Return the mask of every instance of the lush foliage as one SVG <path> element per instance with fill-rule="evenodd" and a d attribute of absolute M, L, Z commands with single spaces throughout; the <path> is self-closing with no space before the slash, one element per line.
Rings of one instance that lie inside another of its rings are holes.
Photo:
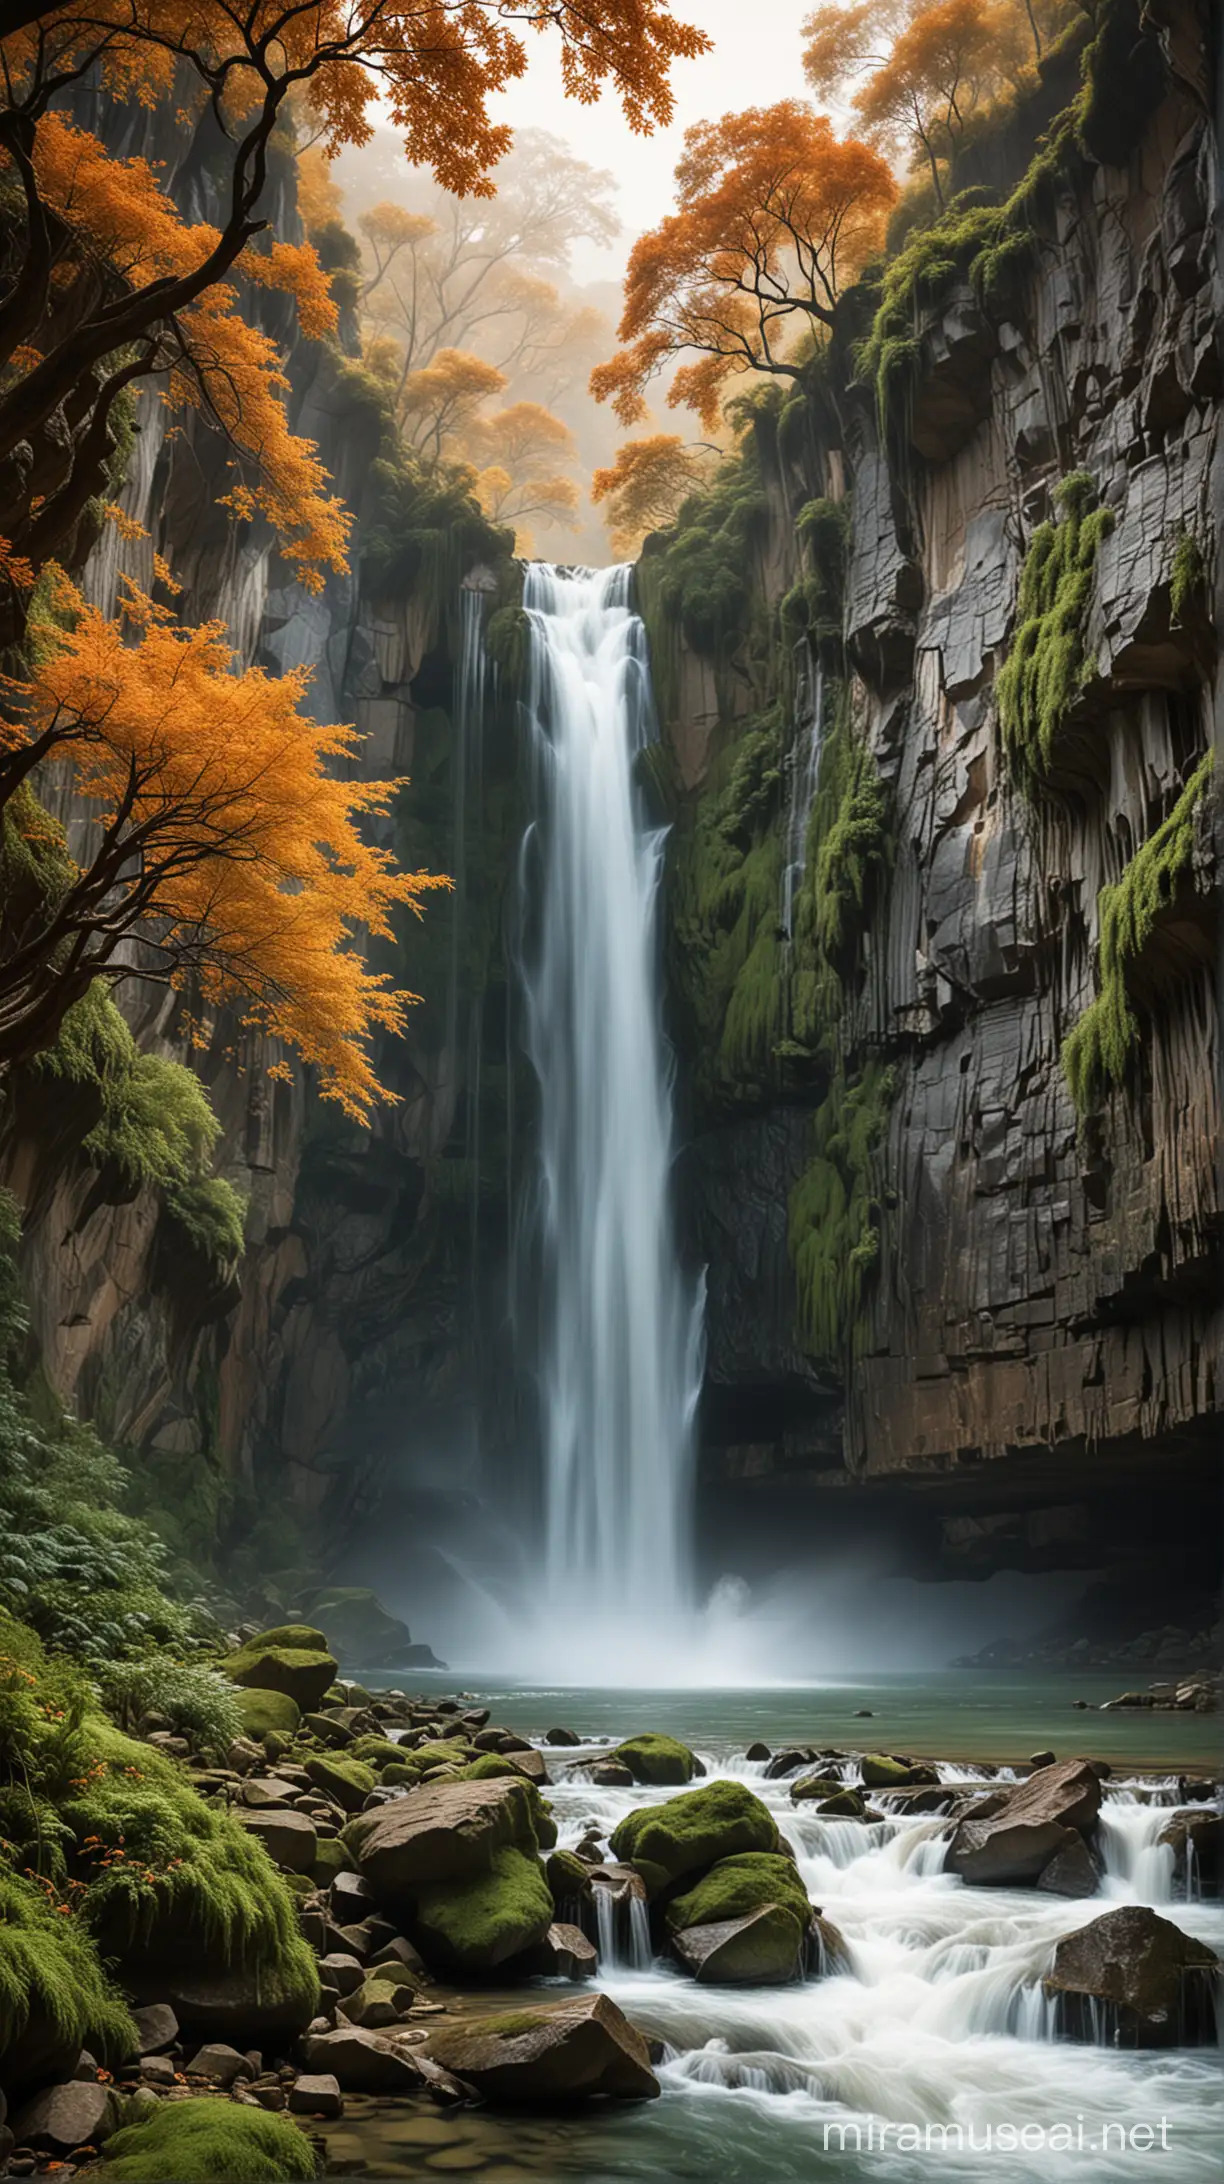
<path fill-rule="evenodd" d="M 135 2033 L 125 2004 L 106 1974 L 86 1931 L 47 1891 L 9 1866 L 0 1842 L 0 2073 L 12 2088 L 22 2068 L 23 2043 L 36 2055 L 67 2068 L 83 2046 L 103 2063 L 117 2064 L 130 2050 Z M 0 1624 L 0 1771 L 7 1757 L 7 1681 L 20 1669 L 2 1653 L 6 1635 Z"/>
<path fill-rule="evenodd" d="M 163 1716 L 176 1733 L 186 1736 L 194 1749 L 222 1759 L 235 1738 L 243 1732 L 242 1710 L 233 1684 L 205 1661 L 177 1659 L 167 1654 L 148 1654 L 126 1661 L 107 1660 L 98 1669 L 97 1680 L 103 1703 L 120 1727 L 133 1732 L 148 1713 Z"/>
<path fill-rule="evenodd" d="M 1058 520 L 1041 524 L 1032 537 L 1021 574 L 1015 634 L 997 677 L 996 688 L 1001 744 L 1013 775 L 1027 787 L 1049 780 L 1053 770 L 1056 741 L 1075 702 L 1094 675 L 1094 662 L 1086 650 L 1085 631 L 1092 598 L 1097 553 L 1114 522 L 1112 510 L 1095 507 L 1095 485 L 1086 471 L 1064 477 L 1053 494 Z"/>
<path fill-rule="evenodd" d="M 679 638 L 721 668 L 727 668 L 741 651 L 751 630 L 758 590 L 758 551 L 769 519 L 756 440 L 749 435 L 734 455 L 721 463 L 708 487 L 683 502 L 673 529 L 654 540 L 637 569 L 639 604 L 649 632 L 657 693 L 662 711 L 669 712 L 670 680 Z"/>
<path fill-rule="evenodd" d="M 1139 963 L 1162 914 L 1169 906 L 1193 853 L 1199 808 L 1211 791 L 1215 758 L 1209 751 L 1200 761 L 1167 817 L 1135 854 L 1119 882 L 1102 889 L 1098 902 L 1098 971 L 1100 992 L 1063 1043 L 1062 1063 L 1076 1107 L 1084 1114 L 1101 1104 L 1111 1089 L 1123 1084 L 1140 1035 L 1139 1022 L 1127 991 L 1127 976 Z"/>
<path fill-rule="evenodd" d="M 592 391 L 630 425 L 646 418 L 645 388 L 664 368 L 691 352 L 697 361 L 681 363 L 669 381 L 668 403 L 694 407 L 709 429 L 717 425 L 727 384 L 746 371 L 798 376 L 802 360 L 795 339 L 831 327 L 838 296 L 878 246 L 897 190 L 886 161 L 860 141 L 838 139 L 830 122 L 799 101 L 790 100 L 690 127 L 676 175 L 676 210 L 634 244 L 625 281 L 625 306 L 619 330 L 622 349 L 592 374 Z"/>
<path fill-rule="evenodd" d="M 879 1155 L 887 1125 L 891 1092 L 891 1074 L 879 1061 L 869 1060 L 856 1078 L 849 1078 L 841 1064 L 813 1120 L 811 1157 L 790 1195 L 788 1235 L 796 1282 L 800 1335 L 812 1356 L 838 1374 L 846 1373 L 863 1335 L 866 1290 L 878 1256 L 881 1219 Z"/>
<path fill-rule="evenodd" d="M 1198 540 L 1192 531 L 1183 528 L 1179 533 L 1175 544 L 1170 573 L 1170 609 L 1173 620 L 1180 623 L 1202 598 L 1206 582 L 1206 570 L 1203 552 Z"/>
<path fill-rule="evenodd" d="M 240 672 L 220 623 L 186 631 L 132 586 L 123 618 L 108 620 L 64 581 L 55 596 L 64 621 L 45 615 L 37 665 L 19 686 L 8 738 L 23 773 L 52 757 L 72 759 L 78 793 L 95 808 L 101 839 L 97 851 L 43 916 L 6 930 L 0 970 L 0 1055 L 19 1056 L 48 1043 L 65 1011 L 137 930 L 180 982 L 190 970 L 205 1006 L 233 1005 L 243 1023 L 283 1038 L 319 1070 L 323 1092 L 360 1118 L 379 1094 L 366 1046 L 374 1027 L 398 1028 L 406 1003 L 349 943 L 357 929 L 387 937 L 392 904 L 419 906 L 426 890 L 447 883 L 431 875 L 400 873 L 360 832 L 361 816 L 384 809 L 398 784 L 340 780 L 333 767 L 357 748 L 352 730 L 320 726 L 299 711 L 308 684 L 304 669 L 274 679 L 258 668 Z"/>

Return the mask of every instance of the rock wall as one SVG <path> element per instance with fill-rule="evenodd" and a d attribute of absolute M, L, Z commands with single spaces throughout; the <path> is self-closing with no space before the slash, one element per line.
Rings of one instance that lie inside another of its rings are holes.
<path fill-rule="evenodd" d="M 804 1164 L 811 1089 L 782 1082 L 753 1111 L 702 1129 L 686 1174 L 694 1237 L 711 1259 L 706 1474 L 711 1491 L 753 1484 L 914 1491 L 914 1506 L 940 1518 L 945 1568 L 1023 1564 L 1035 1536 L 1074 1563 L 1095 1526 L 1098 1556 L 1121 1551 L 1097 1504 L 1135 1489 L 1122 1530 L 1156 1492 L 1185 1491 L 1210 1522 L 1221 1348 L 1216 952 L 1217 852 L 1210 799 L 1198 807 L 1194 853 L 1127 983 L 1142 1035 L 1125 1084 L 1081 1122 L 1060 1059 L 1062 1043 L 1099 990 L 1099 897 L 1164 819 L 1215 732 L 1219 696 L 1212 619 L 1221 488 L 1219 286 L 1206 8 L 1161 9 L 1166 68 L 1150 26 L 1141 61 L 1151 80 L 1140 127 L 1061 179 L 1006 311 L 988 311 L 968 281 L 918 318 L 916 367 L 902 422 L 886 435 L 861 387 L 840 389 L 841 456 L 853 505 L 845 620 L 853 715 L 890 790 L 892 874 L 869 918 L 849 1043 L 890 1062 L 893 1087 L 880 1169 L 880 1251 L 857 1357 L 844 1374 L 845 1442 L 832 1441 L 828 1380 L 804 1358 L 786 1249 L 787 1201 Z M 1084 650 L 1097 666 L 1068 721 L 1050 788 L 1034 797 L 1015 783 L 1002 757 L 995 682 L 1014 630 L 1021 563 L 1062 477 L 1086 470 L 1114 522 L 1099 551 Z M 1202 588 L 1174 610 L 1173 557 L 1187 535 L 1203 554 Z M 989 149 L 1004 194 L 1031 155 L 1032 134 Z M 838 493 L 828 446 L 807 464 L 807 491 Z M 676 741 L 691 787 L 694 726 L 681 718 Z M 775 497 L 795 498 L 781 459 Z"/>

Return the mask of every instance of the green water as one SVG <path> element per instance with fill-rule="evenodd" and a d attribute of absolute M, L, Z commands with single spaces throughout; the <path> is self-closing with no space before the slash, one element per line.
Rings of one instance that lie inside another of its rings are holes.
<path fill-rule="evenodd" d="M 950 1670 L 866 1674 L 813 1684 L 721 1689 L 623 1689 L 546 1686 L 466 1673 L 463 1689 L 492 1710 L 498 1724 L 538 1737 L 555 1725 L 596 1737 L 647 1728 L 673 1733 L 691 1744 L 723 1750 L 759 1739 L 776 1749 L 791 1744 L 839 1745 L 852 1750 L 884 1748 L 920 1756 L 997 1763 L 1024 1761 L 1038 1749 L 1050 1749 L 1057 1758 L 1084 1755 L 1141 1769 L 1218 1772 L 1224 1738 L 1221 1715 L 1147 1710 L 1099 1712 L 1103 1703 L 1128 1687 L 1121 1671 L 1050 1673 Z M 417 1671 L 412 1677 L 381 1676 L 377 1682 L 417 1688 L 425 1681 Z M 438 1693 L 456 1690 L 453 1676 L 427 1679 Z M 1089 1711 L 1076 1710 L 1075 1699 L 1087 1700 Z"/>

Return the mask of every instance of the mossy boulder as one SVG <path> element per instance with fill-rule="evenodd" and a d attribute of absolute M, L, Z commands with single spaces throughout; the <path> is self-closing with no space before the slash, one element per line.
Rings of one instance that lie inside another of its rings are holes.
<path fill-rule="evenodd" d="M 723 1859 L 749 1852 L 776 1852 L 780 1841 L 777 1825 L 767 1807 L 743 1784 L 720 1780 L 656 1806 L 639 1808 L 622 1820 L 610 1838 L 614 1857 L 630 1862 L 640 1875 L 652 1899 L 688 1874 L 701 1872 Z"/>
<path fill-rule="evenodd" d="M 692 1780 L 697 1770 L 696 1757 L 690 1749 L 675 1739 L 661 1733 L 644 1733 L 624 1741 L 607 1755 L 607 1761 L 627 1767 L 635 1784 L 657 1787 L 681 1786 Z"/>
<path fill-rule="evenodd" d="M 557 2004 L 538 2003 L 533 2007 L 494 2016 L 448 2021 L 431 2037 L 430 2059 L 469 2082 L 493 2105 L 524 2104 L 533 2107 L 554 2107 L 594 2096 L 617 2099 L 650 2099 L 659 2093 L 645 2040 L 607 1995 L 592 1993 Z"/>
<path fill-rule="evenodd" d="M 379 1900 L 394 1909 L 414 1902 L 420 1887 L 467 1878 L 490 1870 L 495 1853 L 510 1846 L 534 1856 L 539 1848 L 539 1823 L 547 1819 L 536 1791 L 521 1777 L 485 1781 L 458 1781 L 426 1785 L 358 1816 L 343 1831 L 349 1853 Z"/>
<path fill-rule="evenodd" d="M 420 1888 L 409 1920 L 412 1940 L 431 1968 L 465 1976 L 485 1974 L 543 1941 L 554 1919 L 554 1905 L 539 1858 L 511 1846 L 494 1851 L 489 1868 L 468 1878 L 435 1883 Z"/>
<path fill-rule="evenodd" d="M 239 1690 L 239 1704 L 244 1735 L 265 1742 L 271 1735 L 288 1740 L 295 1735 L 300 1725 L 301 1711 L 294 1699 L 282 1691 L 245 1686 Z M 282 1756 L 287 1744 L 278 1744 L 277 1756 Z"/>
<path fill-rule="evenodd" d="M 12 2096 L 69 2074 L 83 2046 L 104 2063 L 116 2064 L 135 2047 L 136 2033 L 126 2005 L 107 1977 L 88 1933 L 79 1920 L 64 1918 L 30 1882 L 0 1868 L 0 2085 Z"/>
<path fill-rule="evenodd" d="M 782 1985 L 802 1978 L 808 1922 L 782 1903 L 769 1903 L 742 1917 L 720 1922 L 693 1925 L 673 1934 L 673 1947 L 680 1962 L 700 1984 Z"/>
<path fill-rule="evenodd" d="M 792 1860 L 781 1854 L 748 1853 L 718 1861 L 694 1887 L 668 1905 L 667 1924 L 674 1932 L 697 1926 L 744 1919 L 766 1906 L 780 1904 L 791 1910 L 805 1928 L 813 1914 L 807 1892 Z"/>
<path fill-rule="evenodd" d="M 479 1756 L 471 1745 L 465 1741 L 447 1738 L 428 1741 L 417 1747 L 407 1756 L 423 1773 L 442 1767 L 462 1768 Z"/>
<path fill-rule="evenodd" d="M 560 1849 L 553 1851 L 546 1861 L 546 1875 L 553 1898 L 558 1905 L 589 1897 L 592 1891 L 591 1868 L 571 1850 Z"/>
<path fill-rule="evenodd" d="M 284 1626 L 259 1635 L 220 1663 L 224 1672 L 235 1685 L 265 1692 L 278 1692 L 290 1698 L 303 1713 L 317 1709 L 336 1676 L 337 1664 L 320 1633 L 306 1626 Z"/>
<path fill-rule="evenodd" d="M 311 1877 L 318 1888 L 328 1887 L 337 1873 L 347 1870 L 349 1863 L 348 1853 L 339 1838 L 318 1838 L 316 1845 L 315 1861 L 311 1869 Z"/>
<path fill-rule="evenodd" d="M 387 1737 L 372 1733 L 358 1737 L 348 1748 L 346 1756 L 377 1769 L 390 1764 L 403 1765 L 412 1761 L 413 1755 L 408 1750 Z"/>
<path fill-rule="evenodd" d="M 93 2174 L 108 2184 L 216 2184 L 293 2184 L 293 2180 L 312 2180 L 318 2173 L 314 2152 L 304 2132 L 288 2118 L 213 2096 L 162 2104 L 149 2119 L 120 2130 L 107 2141 L 105 2165 Z"/>
<path fill-rule="evenodd" d="M 913 1763 L 885 1754 L 869 1754 L 862 1759 L 860 1771 L 863 1787 L 875 1789 L 891 1789 L 931 1785 L 938 1782 L 937 1770 L 929 1766 Z"/>
<path fill-rule="evenodd" d="M 306 1772 L 312 1784 L 348 1812 L 359 1812 L 377 1783 L 373 1768 L 356 1759 L 327 1757 L 310 1758 L 306 1763 Z"/>
<path fill-rule="evenodd" d="M 408 1625 L 385 1609 L 372 1590 L 361 1588 L 330 1588 L 313 1596 L 311 1609 L 327 1627 L 327 1648 L 336 1652 L 344 1661 L 366 1668 L 392 1668 L 407 1664 L 413 1647 Z"/>
<path fill-rule="evenodd" d="M 839 1793 L 843 1785 L 840 1777 L 822 1772 L 801 1777 L 790 1786 L 789 1795 L 792 1802 L 797 1803 L 821 1801 Z"/>

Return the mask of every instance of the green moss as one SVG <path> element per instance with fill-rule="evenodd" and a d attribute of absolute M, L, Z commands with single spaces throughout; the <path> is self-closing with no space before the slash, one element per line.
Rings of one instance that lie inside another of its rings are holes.
<path fill-rule="evenodd" d="M 813 1358 L 842 1375 L 857 1355 L 865 1335 L 864 1306 L 881 1244 L 880 1157 L 891 1102 L 892 1074 L 879 1059 L 870 1059 L 853 1080 L 839 1063 L 826 1096 L 814 1115 L 811 1159 L 791 1191 L 788 1214 L 788 1244 L 796 1282 L 800 1339 Z"/>
<path fill-rule="evenodd" d="M 135 2030 L 123 2001 L 106 1976 L 88 1930 L 48 1892 L 9 1869 L 0 1856 L 0 2081 L 12 2090 L 31 2080 L 71 2068 L 84 2045 L 102 2062 L 114 2066 L 135 2049 Z"/>
<path fill-rule="evenodd" d="M 499 609 L 490 616 L 485 631 L 485 648 L 487 656 L 499 673 L 507 690 L 517 693 L 526 687 L 530 648 L 531 624 L 529 615 L 518 605 L 509 605 Z"/>
<path fill-rule="evenodd" d="M 282 1645 L 259 1637 L 221 1663 L 223 1672 L 236 1684 L 264 1692 L 280 1692 L 293 1700 L 302 1711 L 309 1711 L 317 1704 L 336 1675 L 337 1662 L 330 1654 L 298 1645 Z M 285 1725 L 277 1720 L 269 1725 L 279 1728 Z"/>
<path fill-rule="evenodd" d="M 817 1050 L 830 1047 L 830 1035 L 841 1012 L 843 987 L 854 970 L 872 891 L 887 876 L 892 852 L 890 801 L 871 750 L 853 726 L 844 687 L 839 687 L 827 703 L 833 717 L 822 744 L 816 792 L 809 817 L 804 874 L 794 905 L 795 968 L 791 1019 L 795 1038 Z"/>
<path fill-rule="evenodd" d="M 652 1897 L 675 1880 L 744 1852 L 776 1852 L 779 1840 L 777 1826 L 767 1807 L 744 1784 L 719 1780 L 658 1805 L 637 1809 L 620 1822 L 610 1838 L 615 1857 L 633 1862 Z"/>
<path fill-rule="evenodd" d="M 230 1182 L 209 1173 L 221 1129 L 203 1084 L 187 1066 L 141 1051 L 103 980 L 95 980 L 85 995 L 67 1011 L 54 1044 L 35 1058 L 34 1069 L 54 1078 L 94 1088 L 101 1095 L 102 1113 L 81 1147 L 96 1166 L 112 1166 L 129 1186 L 160 1189 L 166 1210 L 205 1258 L 225 1266 L 237 1261 L 243 1250 L 246 1201 Z"/>
<path fill-rule="evenodd" d="M 387 1737 L 372 1733 L 358 1738 L 347 1748 L 346 1757 L 364 1763 L 377 1769 L 389 1764 L 402 1764 L 410 1759 L 411 1755 L 406 1749 Z"/>
<path fill-rule="evenodd" d="M 509 1756 L 497 1753 L 482 1753 L 476 1758 L 464 1765 L 460 1771 L 464 1779 L 474 1780 L 495 1779 L 521 1775 L 521 1771 Z"/>
<path fill-rule="evenodd" d="M 334 1758 L 329 1756 L 308 1759 L 306 1771 L 312 1783 L 347 1811 L 359 1811 L 377 1783 L 373 1768 L 354 1758 Z"/>
<path fill-rule="evenodd" d="M 546 1879 L 555 1903 L 559 1906 L 590 1897 L 592 1886 L 590 1867 L 572 1851 L 564 1849 L 553 1850 L 546 1862 Z"/>
<path fill-rule="evenodd" d="M 463 1882 L 454 1880 L 418 1891 L 411 1927 L 413 1940 L 430 1965 L 468 1974 L 486 1972 L 542 1940 L 554 1918 L 554 1905 L 539 1861 L 516 1848 L 506 1847 L 493 1852 L 490 1870 Z"/>
<path fill-rule="evenodd" d="M 1087 472 L 1074 472 L 1063 479 L 1053 494 L 1059 520 L 1040 525 L 1032 537 L 1021 574 L 1015 634 L 995 682 L 1001 741 L 1011 772 L 1027 789 L 1049 780 L 1054 769 L 1056 740 L 1072 708 L 1096 670 L 1085 648 L 1085 631 L 1092 598 L 1097 553 L 1114 522 L 1112 510 L 1095 507 L 1095 484 Z"/>
<path fill-rule="evenodd" d="M 1063 1042 L 1062 1063 L 1075 1104 L 1082 1114 L 1101 1104 L 1111 1088 L 1124 1083 L 1131 1057 L 1140 1037 L 1140 1026 L 1127 992 L 1127 974 L 1140 960 L 1162 911 L 1169 905 L 1193 852 L 1197 809 L 1213 788 L 1214 756 L 1209 752 L 1202 758 L 1167 818 L 1138 850 L 1119 883 L 1103 888 L 1098 901 L 1098 996 Z"/>
<path fill-rule="evenodd" d="M 310 1625 L 295 1624 L 273 1627 L 259 1633 L 249 1643 L 254 1646 L 263 1646 L 314 1653 L 327 1652 L 328 1640 L 324 1632 Z"/>
<path fill-rule="evenodd" d="M 658 1733 L 643 1733 L 625 1740 L 606 1755 L 608 1759 L 628 1767 L 636 1783 L 654 1786 L 672 1786 L 686 1783 L 692 1779 L 695 1769 L 694 1755 L 690 1749 L 670 1736 Z"/>
<path fill-rule="evenodd" d="M 759 553 L 768 525 L 769 505 L 764 490 L 757 434 L 749 431 L 736 450 L 721 463 L 711 485 L 684 502 L 672 530 L 652 536 L 635 571 L 637 604 L 647 628 L 656 698 L 665 719 L 674 714 L 681 641 L 713 664 L 721 677 L 748 672 L 753 639 L 765 650 L 767 634 L 760 604 L 757 576 Z"/>
<path fill-rule="evenodd" d="M 315 1859 L 311 1869 L 311 1878 L 317 1887 L 326 1888 L 338 1873 L 348 1871 L 351 1863 L 344 1845 L 338 1838 L 322 1838 L 317 1839 Z"/>
<path fill-rule="evenodd" d="M 260 1741 L 271 1733 L 295 1734 L 300 1724 L 300 1709 L 294 1700 L 285 1693 L 247 1686 L 239 1689 L 237 1695 L 243 1734 Z"/>
<path fill-rule="evenodd" d="M 1202 602 L 1206 589 L 1206 566 L 1201 546 L 1192 532 L 1182 527 L 1177 536 L 1170 569 L 1170 608 L 1174 623 L 1183 623 L 1188 611 Z"/>
<path fill-rule="evenodd" d="M 462 576 L 480 562 L 498 571 L 513 557 L 513 532 L 498 529 L 487 520 L 470 492 L 470 472 L 429 467 L 409 450 L 401 448 L 374 463 L 372 474 L 374 506 L 365 537 L 361 566 L 363 587 L 375 599 L 399 600 L 410 597 L 423 612 L 433 636 L 454 626 Z"/>
<path fill-rule="evenodd" d="M 813 1910 L 793 1860 L 779 1854 L 750 1853 L 719 1860 L 693 1888 L 672 1902 L 667 1909 L 667 1924 L 674 1930 L 746 1917 L 769 1904 L 787 1906 L 806 1926 Z"/>
<path fill-rule="evenodd" d="M 199 2184 L 280 2184 L 280 2180 L 312 2180 L 318 2173 L 314 2152 L 304 2132 L 291 2119 L 217 2097 L 201 2097 L 192 2100 L 162 2104 L 150 2119 L 115 2133 L 107 2143 L 105 2163 L 94 2173 L 106 2184 Z"/>

